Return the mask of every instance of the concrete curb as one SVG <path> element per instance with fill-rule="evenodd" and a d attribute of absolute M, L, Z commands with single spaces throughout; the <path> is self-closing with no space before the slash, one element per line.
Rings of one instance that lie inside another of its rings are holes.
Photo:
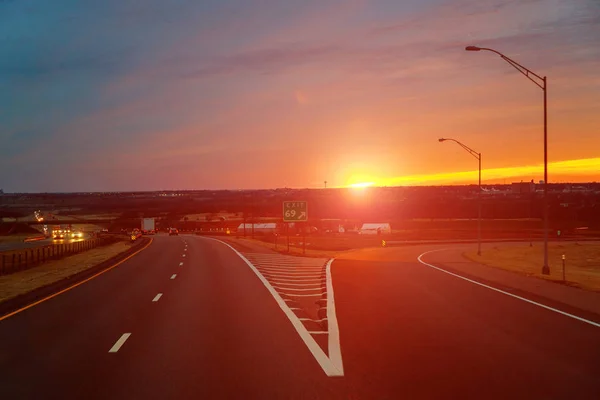
<path fill-rule="evenodd" d="M 0 303 L 0 318 L 17 310 L 62 290 L 72 285 L 80 282 L 100 272 L 109 268 L 120 261 L 139 250 L 151 241 L 149 238 L 143 238 L 138 241 L 129 249 L 103 262 L 73 275 L 50 284 L 40 287 L 28 292 L 7 300 Z"/>

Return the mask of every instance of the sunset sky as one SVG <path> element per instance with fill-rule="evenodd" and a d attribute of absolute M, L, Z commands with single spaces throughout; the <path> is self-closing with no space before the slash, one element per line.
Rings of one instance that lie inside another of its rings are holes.
<path fill-rule="evenodd" d="M 484 182 L 543 179 L 543 91 L 491 52 L 464 52 L 465 45 L 492 47 L 549 79 L 549 182 L 600 181 L 600 0 L 428 0 L 272 1 L 56 0 L 50 1 L 0 0 L 0 187 L 7 191 L 91 191 L 300 187 L 330 187 L 371 182 L 376 185 L 472 184 L 477 178 L 477 160 L 453 142 L 438 143 L 440 136 L 458 139 L 482 154 Z"/>

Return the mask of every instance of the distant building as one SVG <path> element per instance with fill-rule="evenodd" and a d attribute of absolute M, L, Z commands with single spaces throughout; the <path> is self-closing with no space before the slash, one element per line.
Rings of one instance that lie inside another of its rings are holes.
<path fill-rule="evenodd" d="M 360 229 L 358 234 L 365 235 L 372 235 L 391 234 L 391 227 L 389 223 L 364 223 Z"/>
<path fill-rule="evenodd" d="M 529 181 L 531 182 L 520 182 L 512 183 L 511 185 L 511 189 L 512 193 L 519 194 L 527 194 L 534 193 L 535 191 L 535 184 L 533 180 Z"/>
<path fill-rule="evenodd" d="M 246 223 L 245 228 L 247 232 L 251 232 L 254 224 L 254 231 L 254 232 L 267 233 L 275 233 L 277 230 L 277 224 L 275 223 L 255 223 L 255 224 L 250 223 Z M 237 228 L 238 232 L 242 232 L 244 231 L 244 224 L 242 223 Z"/>

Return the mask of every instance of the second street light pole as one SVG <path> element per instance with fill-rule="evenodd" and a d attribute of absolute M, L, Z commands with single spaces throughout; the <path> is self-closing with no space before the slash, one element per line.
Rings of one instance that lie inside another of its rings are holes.
<path fill-rule="evenodd" d="M 478 256 L 481 256 L 481 243 L 482 239 L 481 234 L 481 227 L 482 219 L 481 210 L 482 212 L 481 192 L 482 188 L 481 187 L 481 153 L 478 153 L 479 174 L 478 191 L 478 252 Z"/>
<path fill-rule="evenodd" d="M 481 153 L 477 152 L 460 142 L 454 139 L 450 138 L 440 138 L 439 142 L 449 141 L 453 141 L 459 145 L 473 156 L 478 159 L 478 221 L 478 251 L 477 253 L 479 257 L 481 254 L 481 243 L 482 239 L 481 226 L 481 190 L 481 165 L 482 167 L 481 158 L 482 158 Z"/>
<path fill-rule="evenodd" d="M 549 267 L 548 252 L 549 221 L 548 198 L 548 187 L 547 164 L 547 77 L 543 76 L 544 113 L 544 189 L 543 200 L 544 236 L 544 262 L 542 270 L 542 274 L 549 275 L 550 273 Z"/>

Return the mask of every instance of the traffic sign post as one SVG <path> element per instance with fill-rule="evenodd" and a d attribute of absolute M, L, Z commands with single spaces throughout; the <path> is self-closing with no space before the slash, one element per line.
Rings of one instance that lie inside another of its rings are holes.
<path fill-rule="evenodd" d="M 286 223 L 287 232 L 288 252 L 290 251 L 289 246 L 289 233 L 290 223 L 303 222 L 308 222 L 308 212 L 307 201 L 283 201 L 283 222 Z M 306 234 L 303 228 L 303 255 L 305 252 L 305 248 Z"/>
<path fill-rule="evenodd" d="M 306 226 L 303 226 L 303 255 L 305 255 L 306 247 Z"/>
<path fill-rule="evenodd" d="M 283 222 L 306 222 L 308 219 L 307 201 L 283 201 Z"/>

